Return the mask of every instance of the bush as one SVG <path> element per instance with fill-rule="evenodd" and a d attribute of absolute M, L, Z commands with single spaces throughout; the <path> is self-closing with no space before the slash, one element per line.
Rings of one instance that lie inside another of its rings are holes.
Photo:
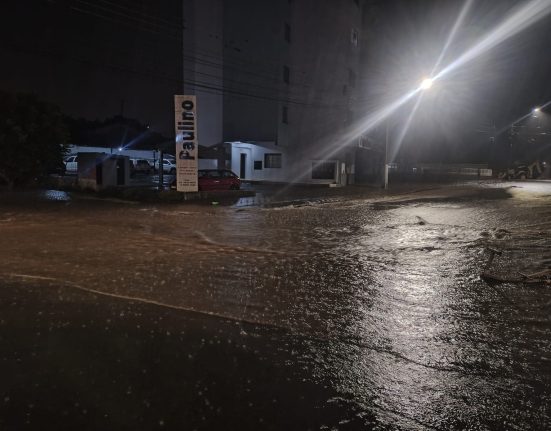
<path fill-rule="evenodd" d="M 35 95 L 27 94 L 13 94 L 0 91 L 0 179 L 4 180 L 10 188 L 16 185 L 25 185 L 37 177 L 41 177 L 62 168 L 63 158 L 67 150 L 68 130 L 64 122 L 61 111 L 54 105 L 39 100 Z"/>

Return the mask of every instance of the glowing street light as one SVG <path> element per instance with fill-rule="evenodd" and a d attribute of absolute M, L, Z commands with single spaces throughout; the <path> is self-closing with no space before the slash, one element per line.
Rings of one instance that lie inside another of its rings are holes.
<path fill-rule="evenodd" d="M 433 79 L 429 78 L 425 78 L 421 83 L 420 88 L 422 90 L 427 90 L 431 88 L 433 84 Z"/>
<path fill-rule="evenodd" d="M 540 108 L 539 107 L 536 107 L 533 109 L 533 113 L 536 114 L 540 112 Z"/>

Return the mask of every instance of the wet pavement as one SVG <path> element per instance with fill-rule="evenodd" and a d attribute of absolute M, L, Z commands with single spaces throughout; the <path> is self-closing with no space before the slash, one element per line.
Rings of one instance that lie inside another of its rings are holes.
<path fill-rule="evenodd" d="M 551 184 L 543 182 L 467 184 L 399 190 L 387 195 L 369 190 L 293 197 L 290 206 L 240 207 L 141 204 L 77 199 L 50 191 L 52 199 L 5 199 L 0 207 L 0 279 L 3 292 L 0 296 L 0 381 L 0 428 L 65 429 L 451 429 L 549 429 L 551 425 L 551 286 L 547 283 L 486 283 L 479 276 L 486 269 L 505 278 L 551 269 Z M 499 250 L 488 269 L 491 250 Z"/>

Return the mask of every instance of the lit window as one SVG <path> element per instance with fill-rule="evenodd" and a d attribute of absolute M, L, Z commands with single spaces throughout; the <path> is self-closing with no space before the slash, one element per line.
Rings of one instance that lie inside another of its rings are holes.
<path fill-rule="evenodd" d="M 267 168 L 281 168 L 282 166 L 282 154 L 278 153 L 266 153 L 264 157 L 264 167 Z"/>

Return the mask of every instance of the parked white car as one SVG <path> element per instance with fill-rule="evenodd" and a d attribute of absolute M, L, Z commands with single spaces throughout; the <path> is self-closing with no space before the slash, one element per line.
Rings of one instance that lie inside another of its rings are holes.
<path fill-rule="evenodd" d="M 176 174 L 176 161 L 171 159 L 163 159 L 162 163 L 163 165 L 163 173 L 174 174 Z M 155 170 L 158 171 L 159 169 L 159 160 L 155 161 Z"/>
<path fill-rule="evenodd" d="M 65 165 L 67 174 L 76 174 L 78 169 L 78 157 L 75 155 L 71 155 L 64 160 Z"/>

